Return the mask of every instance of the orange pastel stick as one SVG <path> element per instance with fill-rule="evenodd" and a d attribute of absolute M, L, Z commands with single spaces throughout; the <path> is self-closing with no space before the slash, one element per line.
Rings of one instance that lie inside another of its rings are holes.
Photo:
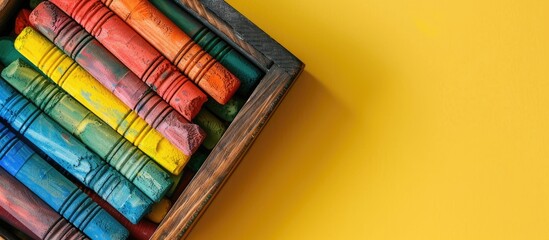
<path fill-rule="evenodd" d="M 236 91 L 240 85 L 240 81 L 229 71 L 218 62 L 198 45 L 187 35 L 157 9 L 152 4 L 145 0 L 100 0 L 110 9 L 123 19 L 141 35 L 153 45 L 184 73 L 213 98 L 224 105 L 232 96 Z"/>

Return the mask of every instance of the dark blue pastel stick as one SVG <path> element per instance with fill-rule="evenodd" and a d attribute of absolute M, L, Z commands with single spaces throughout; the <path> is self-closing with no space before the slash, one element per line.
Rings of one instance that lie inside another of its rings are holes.
<path fill-rule="evenodd" d="M 63 168 L 86 186 L 93 190 L 133 223 L 137 223 L 142 217 L 150 211 L 153 202 L 149 198 L 119 173 L 86 148 L 84 144 L 79 141 L 57 123 L 41 111 L 3 80 L 0 80 L 0 116 L 8 122 L 15 130 L 19 132 Z"/>
<path fill-rule="evenodd" d="M 126 239 L 129 234 L 125 228 L 64 176 L 56 170 L 37 154 L 27 145 L 18 138 L 13 131 L 0 122 L 0 166 L 17 179 L 61 215 L 88 236 L 93 239 Z"/>

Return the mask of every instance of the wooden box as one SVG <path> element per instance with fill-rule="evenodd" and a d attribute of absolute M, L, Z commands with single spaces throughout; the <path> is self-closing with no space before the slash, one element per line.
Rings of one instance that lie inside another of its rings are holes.
<path fill-rule="evenodd" d="M 213 199 L 247 151 L 296 79 L 300 74 L 305 66 L 302 62 L 236 10 L 222 0 L 183 0 L 185 9 L 200 20 L 220 36 L 263 69 L 266 73 L 237 116 L 208 157 L 198 172 L 194 175 L 155 232 L 152 239 L 179 239 L 185 237 Z M 0 27 L 6 27 L 1 32 L 6 32 L 7 25 L 12 26 L 16 9 L 12 8 L 13 3 L 20 0 L 0 0 Z"/>

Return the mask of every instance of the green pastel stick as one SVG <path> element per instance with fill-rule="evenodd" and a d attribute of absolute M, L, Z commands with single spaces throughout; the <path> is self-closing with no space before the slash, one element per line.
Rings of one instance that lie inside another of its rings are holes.
<path fill-rule="evenodd" d="M 29 4 L 31 9 L 37 8 L 35 7 L 40 4 L 40 3 L 44 1 L 45 0 L 30 0 Z"/>
<path fill-rule="evenodd" d="M 28 59 L 27 59 L 16 50 L 14 46 L 14 39 L 10 37 L 0 37 L 0 63 L 1 63 L 5 66 L 7 66 L 17 59 L 20 59 L 24 61 L 31 66 L 33 66 L 32 65 Z"/>
<path fill-rule="evenodd" d="M 249 96 L 265 73 L 254 64 L 214 33 L 198 20 L 173 2 L 168 0 L 150 0 L 150 2 L 192 39 L 194 41 L 232 73 L 242 82 L 237 93 L 243 96 Z M 176 0 L 177 3 L 182 4 L 179 0 Z"/>
<path fill-rule="evenodd" d="M 191 157 L 188 163 L 186 164 L 185 169 L 191 170 L 192 172 L 196 173 L 205 161 L 210 153 L 211 152 L 203 147 L 200 147 Z M 166 196 L 171 197 L 172 197 L 175 191 L 179 188 L 180 182 L 183 176 L 184 174 L 185 176 L 185 170 L 184 172 L 178 175 L 172 175 L 173 177 L 174 183 L 166 195 Z"/>
<path fill-rule="evenodd" d="M 203 108 L 196 116 L 193 121 L 201 127 L 207 134 L 205 139 L 202 145 L 207 149 L 211 150 L 219 141 L 223 134 L 226 130 L 226 125 L 222 122 L 214 115 L 209 111 Z"/>
<path fill-rule="evenodd" d="M 194 172 L 198 172 L 198 171 L 205 161 L 209 155 L 210 153 L 210 151 L 203 148 L 199 148 L 191 158 L 186 166 L 186 167 Z"/>
<path fill-rule="evenodd" d="M 170 188 L 173 183 L 170 175 L 140 150 L 134 146 L 122 136 L 77 101 L 39 73 L 20 60 L 16 60 L 2 71 L 2 77 L 11 85 L 41 109 L 64 128 L 80 140 L 90 149 L 118 171 L 151 199 L 156 202 L 160 200 Z"/>
<path fill-rule="evenodd" d="M 220 104 L 213 100 L 209 99 L 205 104 L 206 107 L 214 114 L 218 117 L 225 121 L 230 122 L 232 122 L 246 101 L 242 98 L 236 95 L 235 95 L 224 105 Z"/>

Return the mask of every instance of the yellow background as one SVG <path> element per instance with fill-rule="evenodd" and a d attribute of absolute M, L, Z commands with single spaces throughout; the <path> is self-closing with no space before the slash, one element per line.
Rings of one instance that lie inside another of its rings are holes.
<path fill-rule="evenodd" d="M 187 239 L 438 239 L 549 239 L 549 2 L 544 0 L 509 1 L 437 0 L 360 0 L 338 1 L 288 0 L 265 1 L 229 0 L 231 4 L 308 65 L 240 165 Z"/>

